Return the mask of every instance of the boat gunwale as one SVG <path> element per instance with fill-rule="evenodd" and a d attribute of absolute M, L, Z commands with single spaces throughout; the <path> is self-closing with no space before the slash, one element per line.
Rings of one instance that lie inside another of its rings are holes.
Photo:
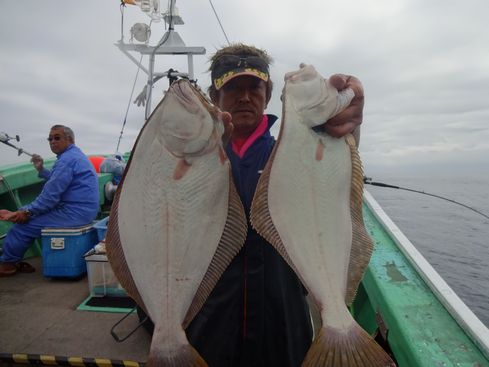
<path fill-rule="evenodd" d="M 460 298 L 405 235 L 399 228 L 390 218 L 370 193 L 364 189 L 364 201 L 375 217 L 379 221 L 403 254 L 409 262 L 432 291 L 435 296 L 459 325 L 467 334 L 481 351 L 485 357 L 489 359 L 489 330 Z"/>

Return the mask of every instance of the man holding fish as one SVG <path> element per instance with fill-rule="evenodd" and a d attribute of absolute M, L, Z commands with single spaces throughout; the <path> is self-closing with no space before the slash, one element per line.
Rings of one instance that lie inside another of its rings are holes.
<path fill-rule="evenodd" d="M 235 44 L 220 49 L 211 59 L 211 72 L 212 84 L 208 90 L 212 101 L 223 112 L 220 116 L 225 128 L 223 139 L 227 144 L 225 150 L 231 164 L 233 179 L 248 221 L 248 229 L 245 243 L 218 280 L 205 302 L 186 329 L 187 338 L 210 367 L 249 366 L 285 366 L 296 367 L 301 365 L 311 345 L 313 334 L 309 309 L 306 299 L 307 292 L 296 274 L 279 253 L 250 226 L 250 211 L 258 181 L 271 155 L 276 139 L 270 134 L 270 129 L 277 120 L 276 116 L 263 113 L 271 97 L 272 89 L 269 68 L 272 60 L 265 50 L 242 44 Z M 358 145 L 360 124 L 362 123 L 364 96 L 361 82 L 356 77 L 337 74 L 330 78 L 330 83 L 339 91 L 350 89 L 354 93 L 348 107 L 316 128 L 337 139 L 352 132 Z M 180 178 L 188 163 L 177 164 L 174 176 Z"/>
<path fill-rule="evenodd" d="M 272 246 L 268 243 L 250 226 L 245 244 L 224 273 L 200 312 L 186 330 L 189 340 L 210 366 L 300 366 L 310 346 L 313 334 L 309 310 L 306 300 L 306 291 L 294 272 Z M 231 122 L 223 118 L 226 128 L 225 137 L 230 139 L 225 151 L 231 162 L 234 181 L 248 217 L 258 180 L 271 154 L 275 141 L 269 130 L 278 118 L 264 113 L 271 96 L 272 90 L 269 68 L 272 58 L 263 50 L 242 43 L 222 48 L 212 57 L 210 67 L 212 83 L 209 89 L 209 94 L 214 104 L 231 115 Z M 320 127 L 328 134 L 338 138 L 352 132 L 358 139 L 363 110 L 364 98 L 362 84 L 354 76 L 338 75 L 331 78 L 339 91 L 350 87 L 356 95 L 347 108 Z"/>

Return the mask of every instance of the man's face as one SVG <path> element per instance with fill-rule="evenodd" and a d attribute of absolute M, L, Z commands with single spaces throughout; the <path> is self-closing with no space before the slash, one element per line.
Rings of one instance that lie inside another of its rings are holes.
<path fill-rule="evenodd" d="M 267 104 L 266 96 L 267 86 L 263 80 L 252 76 L 238 76 L 227 83 L 218 91 L 217 100 L 213 102 L 223 111 L 229 112 L 232 116 L 232 121 L 234 126 L 233 135 L 234 138 L 245 138 L 252 134 L 252 133 L 261 121 Z"/>
<path fill-rule="evenodd" d="M 59 154 L 65 151 L 69 146 L 72 142 L 65 134 L 63 130 L 64 129 L 52 129 L 49 134 L 49 139 L 48 137 L 50 147 L 52 152 L 56 154 Z"/>

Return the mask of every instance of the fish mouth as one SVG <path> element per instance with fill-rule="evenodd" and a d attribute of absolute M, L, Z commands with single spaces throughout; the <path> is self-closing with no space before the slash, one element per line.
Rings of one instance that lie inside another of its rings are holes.
<path fill-rule="evenodd" d="M 183 82 L 183 80 L 179 80 L 172 84 L 170 90 L 177 99 L 182 106 L 190 113 L 195 114 L 199 114 L 203 109 L 210 113 L 214 120 L 216 120 L 218 115 L 219 109 L 213 105 L 209 99 L 202 91 L 197 89 L 193 87 L 187 82 Z"/>
<path fill-rule="evenodd" d="M 202 108 L 209 110 L 206 106 L 206 101 L 203 100 L 203 98 L 199 98 L 199 96 L 192 88 L 189 84 L 178 81 L 171 85 L 170 89 L 171 93 L 175 96 L 178 101 L 189 113 L 194 114 L 199 114 Z M 201 102 L 202 106 L 198 103 Z"/>
<path fill-rule="evenodd" d="M 173 104 L 172 106 L 162 118 L 160 127 L 161 131 L 161 144 L 174 156 L 180 158 L 199 156 L 203 155 L 215 148 L 219 140 L 216 136 L 216 117 L 213 113 L 216 111 L 210 107 L 208 103 L 188 82 L 178 81 L 173 83 L 169 90 L 167 102 Z"/>

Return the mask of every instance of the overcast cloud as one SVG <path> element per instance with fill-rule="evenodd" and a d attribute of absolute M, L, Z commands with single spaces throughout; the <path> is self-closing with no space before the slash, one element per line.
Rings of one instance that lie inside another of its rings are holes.
<path fill-rule="evenodd" d="M 366 99 L 361 149 L 366 171 L 425 169 L 489 171 L 489 32 L 487 28 L 489 5 L 486 0 L 449 1 L 389 0 L 344 1 L 306 0 L 301 1 L 279 0 L 212 0 L 231 42 L 245 42 L 267 49 L 275 61 L 272 68 L 275 91 L 267 112 L 281 114 L 279 97 L 284 73 L 296 69 L 300 62 L 312 63 L 325 76 L 340 72 L 357 76 L 364 84 Z M 0 132 L 21 136 L 19 145 L 30 152 L 36 152 L 46 157 L 53 156 L 45 139 L 52 123 L 65 123 L 75 129 L 77 144 L 87 153 L 111 153 L 115 151 L 137 69 L 135 65 L 113 45 L 120 39 L 121 15 L 118 0 L 86 0 L 2 1 L 0 15 Z M 207 56 L 195 56 L 195 75 L 203 89 L 209 85 L 207 57 L 227 42 L 207 0 L 179 0 L 177 5 L 186 24 L 175 28 L 188 46 L 205 46 Z M 120 151 L 129 151 L 144 120 L 144 109 L 131 103 Z M 149 23 L 149 18 L 135 7 L 129 6 L 124 11 L 125 41 L 129 40 L 128 29 L 136 22 Z M 161 72 L 170 68 L 186 71 L 186 58 L 180 56 L 158 61 L 157 66 Z M 0 144 L 0 165 L 19 162 L 29 157 L 18 157 L 13 149 Z M 164 24 L 153 24 L 152 46 L 160 40 L 164 32 Z M 163 80 L 155 84 L 154 105 L 161 97 L 168 83 Z M 144 73 L 140 71 L 133 98 L 140 92 L 146 81 Z M 166 1 L 162 1 L 162 10 L 166 9 Z"/>

